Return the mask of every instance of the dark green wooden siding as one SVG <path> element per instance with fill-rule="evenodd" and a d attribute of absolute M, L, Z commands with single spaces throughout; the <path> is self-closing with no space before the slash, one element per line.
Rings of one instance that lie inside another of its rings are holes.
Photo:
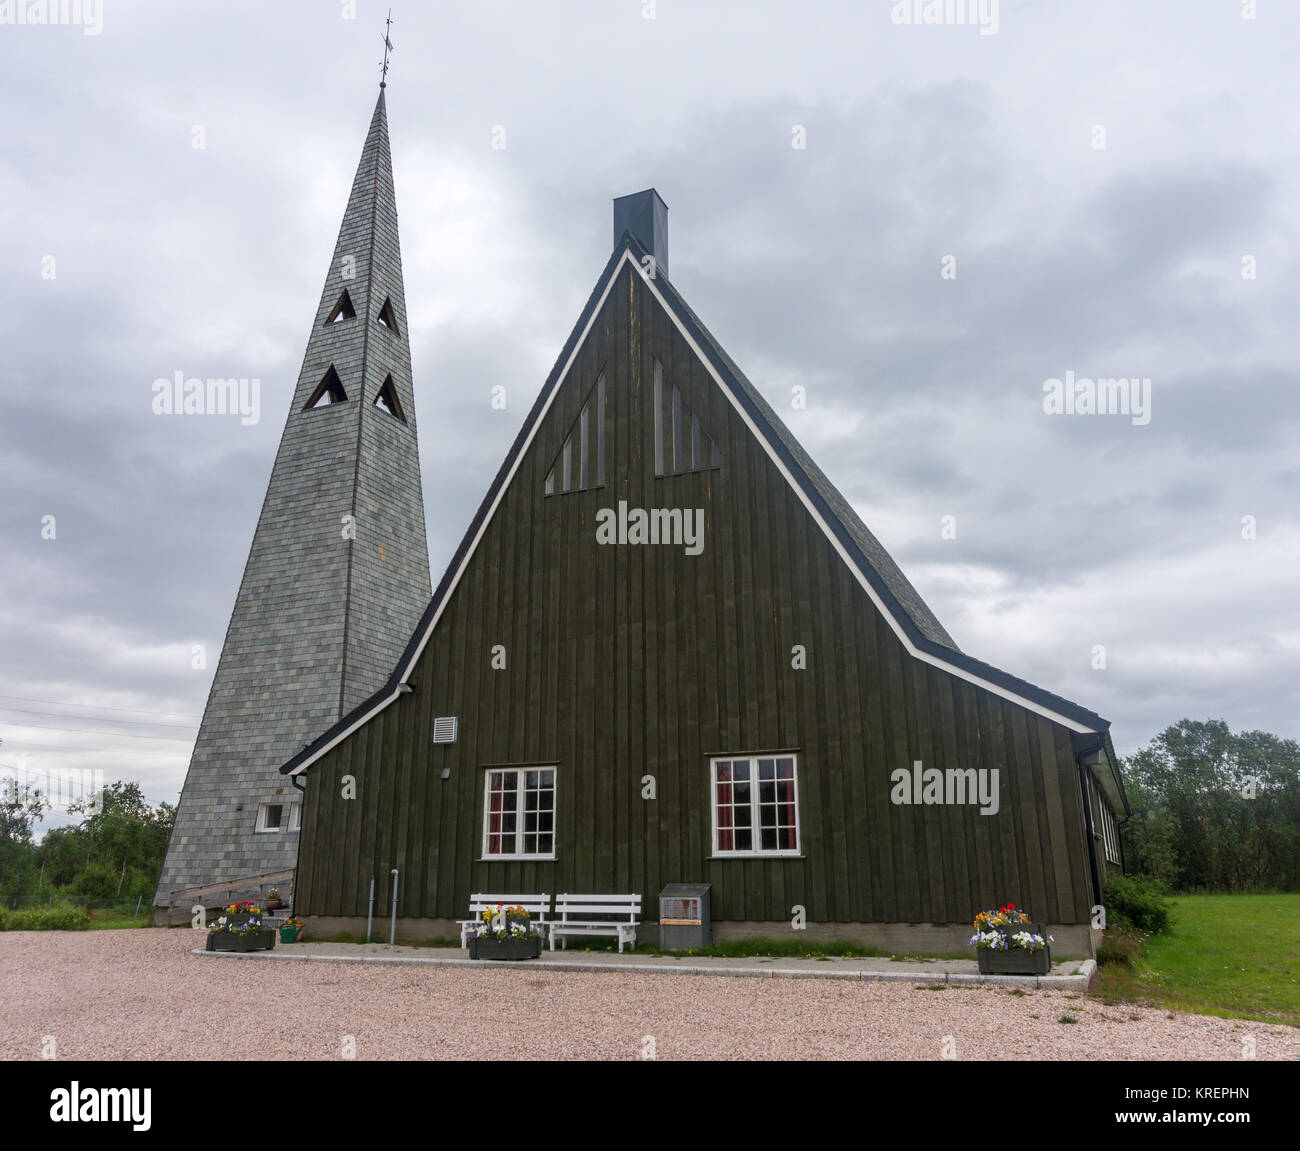
<path fill-rule="evenodd" d="M 372 875 L 386 914 L 390 868 L 402 870 L 400 915 L 462 917 L 472 890 L 641 892 L 649 904 L 668 882 L 709 881 L 715 920 L 781 921 L 802 904 L 812 922 L 964 922 L 981 908 L 1014 901 L 1048 923 L 1085 922 L 1091 904 L 1082 806 L 1068 731 L 1055 723 L 910 656 L 645 285 L 624 267 L 411 676 L 414 689 L 308 769 L 296 909 L 310 915 L 364 915 Z M 711 860 L 709 755 L 783 749 L 798 752 L 802 859 Z M 480 860 L 485 765 L 557 765 L 557 859 L 545 862 Z M 652 409 L 654 356 L 716 441 L 723 459 L 717 470 L 655 477 Z M 623 499 L 632 507 L 704 508 L 705 550 L 695 558 L 672 546 L 600 546 L 595 542 L 596 512 Z M 606 482 L 603 488 L 545 497 L 543 480 L 600 372 L 606 373 Z M 918 760 L 927 767 L 998 769 L 1002 788 L 1000 813 L 983 817 L 974 806 L 893 806 L 889 773 Z M 459 716 L 458 743 L 431 745 L 432 716 Z M 807 671 L 790 667 L 794 644 L 807 648 Z M 657 799 L 641 799 L 642 776 L 655 776 Z M 491 651 L 505 645 L 508 669 L 492 670 Z M 340 798 L 346 775 L 355 777 L 356 799 Z"/>

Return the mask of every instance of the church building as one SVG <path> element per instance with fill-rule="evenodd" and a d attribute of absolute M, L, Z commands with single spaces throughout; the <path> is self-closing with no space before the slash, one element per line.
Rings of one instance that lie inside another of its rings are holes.
<path fill-rule="evenodd" d="M 185 784 L 155 902 L 176 907 L 201 889 L 283 877 L 280 886 L 313 933 L 364 932 L 373 880 L 376 917 L 389 918 L 395 870 L 400 937 L 453 936 L 474 892 L 639 894 L 645 939 L 657 938 L 657 895 L 669 884 L 709 884 L 714 936 L 781 935 L 854 939 L 900 953 L 959 951 L 979 910 L 1014 902 L 1051 929 L 1065 958 L 1093 952 L 1092 921 L 1107 875 L 1123 869 L 1117 827 L 1129 811 L 1106 719 L 962 651 L 872 533 L 689 306 L 670 276 L 667 205 L 653 188 L 614 200 L 613 250 L 495 477 L 485 460 L 486 495 L 435 589 L 430 587 L 408 332 L 384 94 L 381 86 Z"/>
<path fill-rule="evenodd" d="M 363 932 L 374 879 L 377 916 L 390 916 L 391 872 L 398 871 L 397 925 L 400 937 L 450 936 L 474 892 L 635 893 L 645 902 L 643 936 L 655 938 L 656 896 L 669 883 L 708 883 L 716 937 L 796 930 L 911 951 L 959 951 L 979 909 L 1015 902 L 1052 929 L 1062 956 L 1091 953 L 1090 921 L 1107 874 L 1122 867 L 1115 824 L 1128 810 L 1106 719 L 962 652 L 868 528 L 687 304 L 670 274 L 666 205 L 654 189 L 614 200 L 614 249 L 502 464 L 449 564 L 400 651 L 377 643 L 369 657 L 394 656 L 368 692 L 342 690 L 342 708 L 284 756 L 281 778 L 303 791 L 295 909 L 317 931 Z M 260 687 L 277 717 L 304 705 L 273 660 Z M 368 371 L 361 406 L 371 420 L 396 418 L 368 402 L 387 368 Z M 354 548 L 361 552 L 389 530 L 362 525 Z M 378 297 L 401 298 L 386 286 L 365 291 L 368 326 Z M 413 417 L 408 377 L 399 377 L 398 398 Z M 414 424 L 397 422 L 383 434 L 412 433 Z M 325 371 L 314 359 L 306 382 Z"/>

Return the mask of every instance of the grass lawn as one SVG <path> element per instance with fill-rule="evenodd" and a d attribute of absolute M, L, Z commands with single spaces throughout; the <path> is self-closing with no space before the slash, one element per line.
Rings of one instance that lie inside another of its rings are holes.
<path fill-rule="evenodd" d="M 1136 1001 L 1188 1012 L 1300 1026 L 1300 894 L 1279 895 L 1198 895 L 1173 898 L 1175 923 L 1168 933 L 1148 939 L 1143 953 L 1131 968 L 1112 963 L 1100 968 L 1093 983 L 1092 994 L 1108 1001 Z"/>

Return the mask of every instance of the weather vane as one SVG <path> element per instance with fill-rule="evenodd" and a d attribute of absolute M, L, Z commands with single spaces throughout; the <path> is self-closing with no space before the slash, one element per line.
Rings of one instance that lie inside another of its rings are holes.
<path fill-rule="evenodd" d="M 385 34 L 383 39 L 385 48 L 382 65 L 381 82 L 380 88 L 386 88 L 386 77 L 389 66 L 389 54 L 393 48 L 389 34 L 392 22 L 390 8 L 387 15 Z"/>

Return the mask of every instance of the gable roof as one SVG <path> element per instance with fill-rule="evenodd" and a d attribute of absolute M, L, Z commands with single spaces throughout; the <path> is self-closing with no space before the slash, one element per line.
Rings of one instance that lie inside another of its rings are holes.
<path fill-rule="evenodd" d="M 910 654 L 1080 733 L 1107 731 L 1110 723 L 1092 711 L 962 653 L 878 540 L 663 275 L 650 276 L 645 270 L 647 251 L 630 233 L 625 233 L 610 258 L 449 565 L 388 683 L 282 766 L 281 773 L 297 775 L 401 696 L 440 618 L 625 262 L 662 306 L 848 566 Z"/>

